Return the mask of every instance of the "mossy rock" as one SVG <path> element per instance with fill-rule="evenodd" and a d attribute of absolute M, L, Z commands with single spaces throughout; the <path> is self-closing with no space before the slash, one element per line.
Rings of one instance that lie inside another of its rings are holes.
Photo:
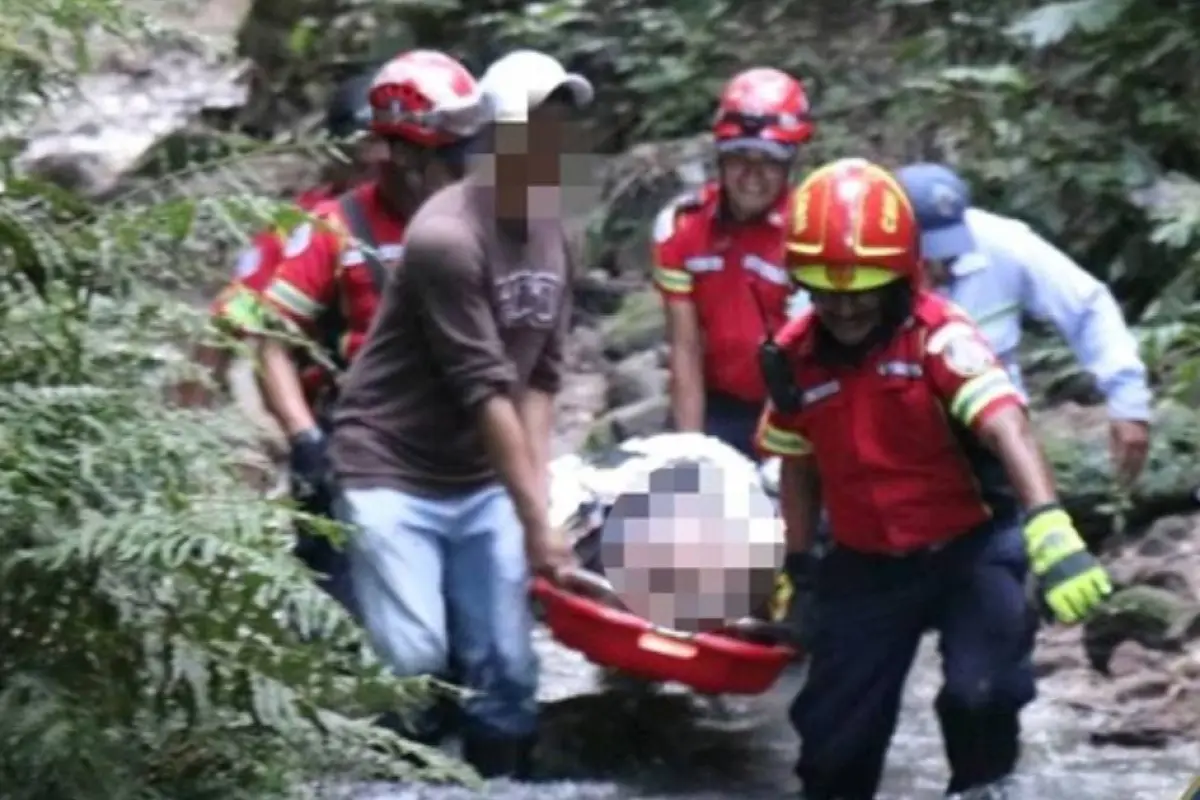
<path fill-rule="evenodd" d="M 602 325 L 605 357 L 616 362 L 636 352 L 657 346 L 665 341 L 666 331 L 666 322 L 661 299 L 654 289 L 645 289 L 626 296 L 617 312 Z"/>
<path fill-rule="evenodd" d="M 1147 649 L 1172 652 L 1178 652 L 1184 644 L 1200 635 L 1200 604 L 1165 589 L 1150 586 L 1138 585 L 1118 591 L 1089 618 L 1084 628 L 1084 648 L 1092 668 L 1107 675 L 1111 657 L 1116 648 L 1125 641 L 1134 641 Z"/>
<path fill-rule="evenodd" d="M 666 431 L 670 408 L 668 399 L 663 396 L 650 398 L 628 405 L 610 411 L 593 424 L 586 437 L 581 450 L 586 454 L 602 454 L 626 439 L 653 435 Z"/>
<path fill-rule="evenodd" d="M 583 455 L 598 455 L 606 452 L 618 444 L 612 418 L 606 415 L 592 424 L 587 433 L 580 449 Z"/>
<path fill-rule="evenodd" d="M 1117 511 L 1109 448 L 1107 420 L 1087 428 L 1059 425 L 1055 411 L 1034 416 L 1042 445 L 1054 469 L 1064 503 L 1089 541 L 1096 542 L 1110 535 Z M 1200 484 L 1200 471 L 1195 466 L 1200 449 L 1200 413 L 1168 403 L 1157 408 L 1151 439 L 1151 448 L 1145 469 L 1124 511 L 1126 526 L 1137 531 L 1162 516 L 1196 510 L 1196 487 Z"/>

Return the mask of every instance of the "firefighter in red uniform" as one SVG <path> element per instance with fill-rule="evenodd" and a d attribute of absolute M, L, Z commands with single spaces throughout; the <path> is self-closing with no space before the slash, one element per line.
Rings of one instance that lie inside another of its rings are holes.
<path fill-rule="evenodd" d="M 387 144 L 388 157 L 379 168 L 379 177 L 314 207 L 311 221 L 296 228 L 284 246 L 282 260 L 263 296 L 268 306 L 313 338 L 325 337 L 330 317 L 336 319 L 335 365 L 344 368 L 359 350 L 376 310 L 380 291 L 391 268 L 400 260 L 406 223 L 426 197 L 463 173 L 470 142 L 488 117 L 481 89 L 465 66 L 437 51 L 409 51 L 391 60 L 375 75 L 368 94 L 371 132 Z M 263 386 L 267 403 L 289 434 L 291 478 L 299 498 L 312 512 L 327 513 L 333 494 L 329 481 L 324 414 L 332 400 L 315 409 L 305 392 L 292 347 L 278 338 L 262 340 Z M 320 570 L 331 575 L 330 590 L 346 604 L 352 598 L 343 553 L 334 551 L 322 537 L 302 537 L 301 549 L 321 552 L 305 559 L 324 562 Z"/>
<path fill-rule="evenodd" d="M 1106 572 L 1090 554 L 1058 500 L 1052 475 L 1031 431 L 1023 401 L 979 332 L 960 309 L 920 287 L 917 234 L 913 210 L 891 173 L 857 159 L 836 162 L 814 172 L 793 194 L 794 211 L 787 238 L 788 264 L 812 297 L 812 310 L 788 324 L 761 356 L 771 396 L 756 439 L 763 453 L 783 457 L 780 498 L 786 529 L 793 615 L 807 642 L 811 660 L 806 684 L 790 710 L 803 744 L 797 772 L 808 800 L 868 800 L 875 797 L 888 745 L 896 724 L 903 686 L 923 632 L 939 633 L 945 683 L 935 703 L 951 771 L 948 797 L 1003 798 L 1018 758 L 1019 712 L 1036 694 L 1031 654 L 1038 616 L 1024 589 L 1031 570 L 1044 608 L 1063 624 L 1081 621 L 1112 589 Z M 818 564 L 809 552 L 822 500 L 828 510 L 834 547 Z"/>
<path fill-rule="evenodd" d="M 282 257 L 284 231 L 269 228 L 256 235 L 250 245 L 238 254 L 232 280 L 221 291 L 210 306 L 210 316 L 219 327 L 239 337 L 258 331 L 262 323 L 261 293 L 267 288 Z M 372 135 L 354 140 L 341 158 L 332 159 L 322 172 L 321 185 L 301 193 L 293 202 L 301 210 L 310 211 L 317 205 L 374 176 L 378 165 L 388 155 L 382 142 Z M 368 91 L 375 73 L 373 69 L 344 82 L 337 88 L 326 107 L 325 131 L 334 139 L 345 140 L 364 131 L 369 118 Z M 201 344 L 195 350 L 194 361 L 204 367 L 218 384 L 224 384 L 232 356 L 228 348 Z M 178 400 L 186 406 L 207 404 L 213 397 L 200 382 L 189 382 L 177 388 Z M 317 392 L 325 378 L 324 371 L 312 364 L 305 372 L 306 383 L 312 392 Z"/>
<path fill-rule="evenodd" d="M 753 432 L 766 395 L 756 358 L 757 346 L 786 320 L 786 303 L 794 288 L 783 266 L 783 236 L 787 215 L 788 178 L 801 146 L 813 133 L 808 101 L 800 82 L 776 69 L 756 68 L 737 74 L 723 90 L 713 129 L 718 156 L 719 180 L 668 205 L 655 220 L 654 281 L 665 302 L 670 350 L 671 412 L 677 431 L 705 431 L 753 458 Z"/>

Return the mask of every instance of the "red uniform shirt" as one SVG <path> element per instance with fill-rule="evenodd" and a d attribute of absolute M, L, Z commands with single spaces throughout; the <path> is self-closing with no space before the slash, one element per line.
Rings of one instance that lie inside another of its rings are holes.
<path fill-rule="evenodd" d="M 287 233 L 278 229 L 267 229 L 256 235 L 248 248 L 241 251 L 236 262 L 234 278 L 218 295 L 210 307 L 211 315 L 231 325 L 235 330 L 244 331 L 256 322 L 255 305 L 272 280 L 283 255 L 283 238 Z M 293 203 L 303 211 L 309 211 L 334 196 L 329 187 L 323 186 L 305 192 L 294 199 Z"/>
<path fill-rule="evenodd" d="M 945 542 L 987 521 L 1002 500 L 1012 500 L 1000 463 L 983 448 L 974 432 L 992 415 L 1003 408 L 1025 405 L 1020 394 L 976 327 L 959 308 L 932 293 L 922 292 L 916 296 L 913 316 L 889 342 L 858 366 L 825 366 L 814 357 L 815 318 L 809 313 L 791 322 L 779 336 L 780 344 L 792 355 L 796 385 L 804 398 L 801 411 L 784 415 L 769 404 L 760 425 L 756 443 L 764 453 L 787 458 L 814 458 L 835 541 L 859 552 L 902 553 Z"/>
<path fill-rule="evenodd" d="M 311 212 L 317 220 L 297 227 L 285 245 L 282 260 L 264 295 L 267 302 L 282 314 L 310 332 L 326 311 L 336 308 L 346 327 L 338 342 L 339 355 L 348 363 L 360 349 L 378 306 L 380 289 L 362 249 L 349 233 L 349 223 L 344 219 L 338 198 L 322 202 Z M 399 263 L 403 250 L 403 238 L 407 221 L 398 219 L 381 207 L 376 183 L 371 182 L 351 190 L 362 208 L 375 243 L 377 257 L 388 270 Z"/>
<path fill-rule="evenodd" d="M 713 183 L 695 195 L 678 199 L 662 211 L 655 223 L 654 283 L 666 301 L 694 303 L 704 336 L 704 373 L 707 388 L 748 402 L 761 403 L 766 399 L 766 391 L 756 353 L 768 330 L 774 334 L 785 324 L 787 301 L 795 287 L 784 267 L 784 239 L 791 193 L 759 223 L 737 223 L 722 219 L 719 188 Z"/>

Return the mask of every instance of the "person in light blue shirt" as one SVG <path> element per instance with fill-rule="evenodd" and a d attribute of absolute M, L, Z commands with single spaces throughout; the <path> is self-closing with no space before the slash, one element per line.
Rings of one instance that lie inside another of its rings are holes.
<path fill-rule="evenodd" d="M 1006 366 L 1017 386 L 1024 388 L 1017 359 L 1023 314 L 1053 324 L 1065 339 L 1083 367 L 1092 374 L 1105 397 L 1111 422 L 1110 444 L 1116 475 L 1131 484 L 1144 467 L 1148 449 L 1152 399 L 1137 343 L 1108 287 L 1022 222 L 972 207 L 969 187 L 954 171 L 941 164 L 915 163 L 896 172 L 912 203 L 921 229 L 921 246 L 931 284 L 974 318 Z"/>

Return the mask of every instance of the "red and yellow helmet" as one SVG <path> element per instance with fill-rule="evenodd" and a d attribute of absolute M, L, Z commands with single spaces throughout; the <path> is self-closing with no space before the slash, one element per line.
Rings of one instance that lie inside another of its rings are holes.
<path fill-rule="evenodd" d="M 480 130 L 488 120 L 487 107 L 480 86 L 464 65 L 446 54 L 430 50 L 415 50 L 400 54 L 384 65 L 376 75 L 369 92 L 372 131 L 383 137 L 403 139 L 419 146 L 435 148 L 455 144 L 470 138 Z"/>
<path fill-rule="evenodd" d="M 780 158 L 792 158 L 796 148 L 810 139 L 813 131 L 808 98 L 800 82 L 786 73 L 772 68 L 753 68 L 735 75 L 723 89 L 713 127 L 713 131 L 719 151 L 743 149 L 760 149 Z"/>
<path fill-rule="evenodd" d="M 786 255 L 789 272 L 805 287 L 819 291 L 850 292 L 872 290 L 901 279 L 916 283 L 920 275 L 919 232 L 914 211 L 898 181 L 887 169 L 863 159 L 843 159 L 825 165 L 811 173 L 792 193 L 792 215 L 786 239 Z"/>

